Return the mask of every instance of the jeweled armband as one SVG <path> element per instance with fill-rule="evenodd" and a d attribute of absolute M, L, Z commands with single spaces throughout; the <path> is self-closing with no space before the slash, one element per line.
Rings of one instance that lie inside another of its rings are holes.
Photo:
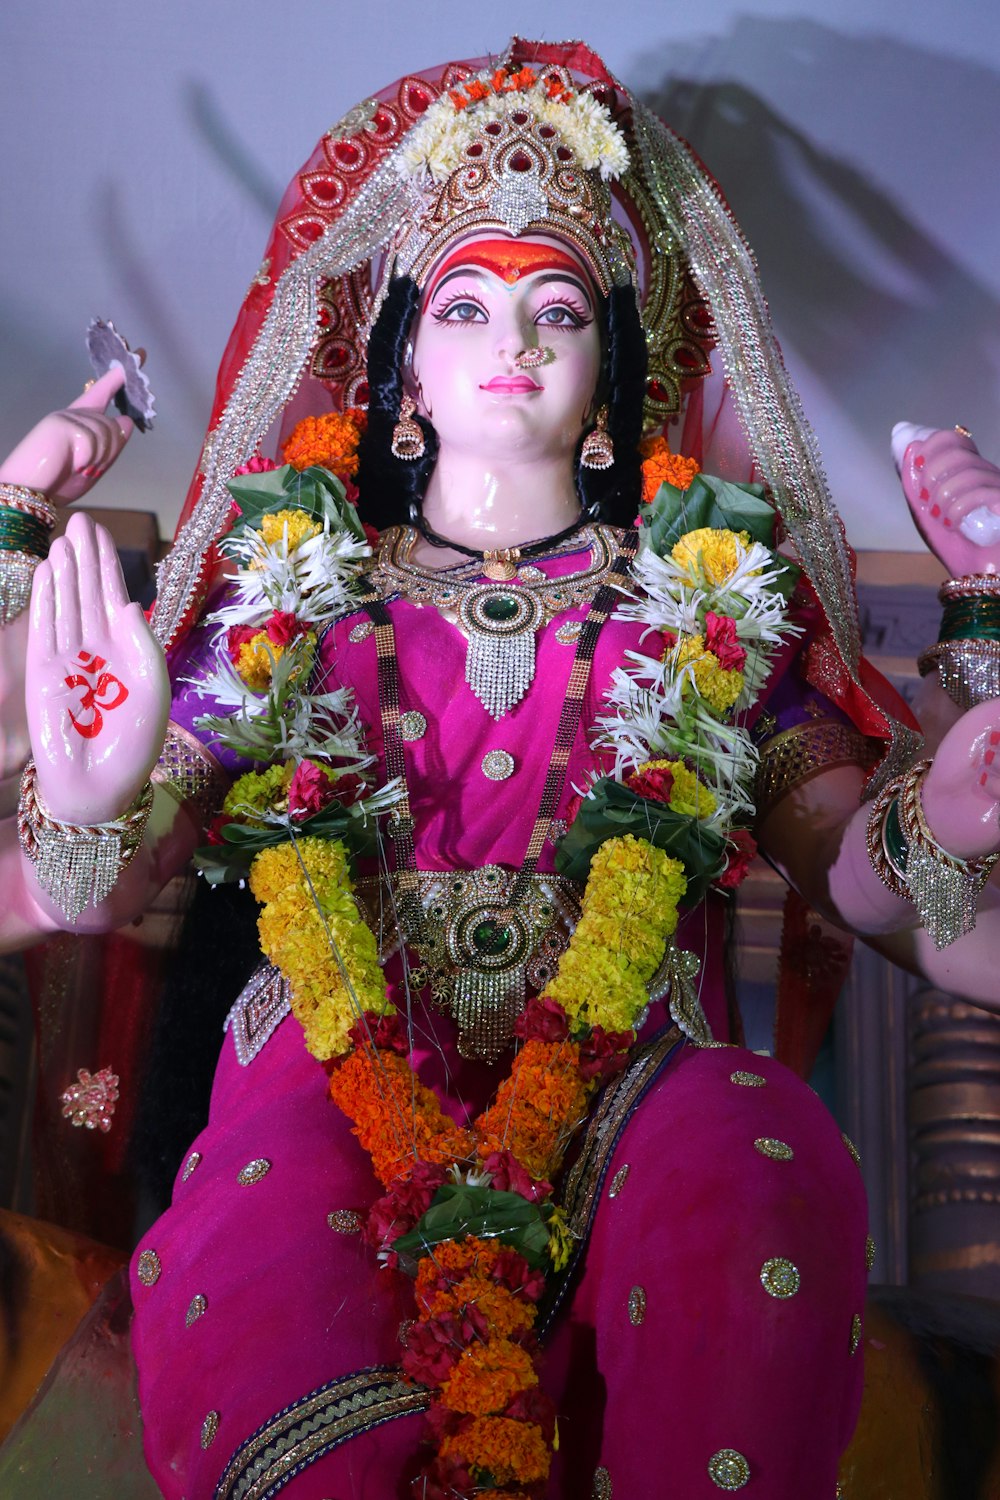
<path fill-rule="evenodd" d="M 763 819 L 786 794 L 813 777 L 837 766 L 855 765 L 865 768 L 872 760 L 869 743 L 856 729 L 838 719 L 821 719 L 804 722 L 774 735 L 761 746 L 754 795 L 758 818 Z"/>
<path fill-rule="evenodd" d="M 1000 575 L 984 574 L 949 580 L 938 591 L 943 610 L 938 642 L 918 657 L 918 668 L 924 677 L 936 671 L 941 687 L 963 711 L 1000 695 Z"/>
<path fill-rule="evenodd" d="M 148 782 L 128 809 L 117 820 L 87 825 L 71 824 L 53 817 L 44 804 L 37 787 L 35 762 L 29 760 L 22 774 L 18 812 L 18 835 L 22 850 L 33 865 L 38 884 L 73 924 L 88 905 L 97 906 L 107 898 L 123 871 L 131 863 L 140 847 L 152 805 L 153 789 Z"/>
<path fill-rule="evenodd" d="M 172 721 L 168 724 L 163 749 L 151 776 L 154 787 L 159 787 L 201 823 L 207 822 L 217 811 L 226 787 L 227 777 L 221 764 L 193 733 Z"/>
<path fill-rule="evenodd" d="M 913 903 L 922 926 L 940 951 L 975 928 L 978 896 L 1000 855 L 995 854 L 974 860 L 962 860 L 950 854 L 934 838 L 922 809 L 921 788 L 931 762 L 924 759 L 887 785 L 873 802 L 867 828 L 867 851 L 875 874 L 894 895 Z"/>

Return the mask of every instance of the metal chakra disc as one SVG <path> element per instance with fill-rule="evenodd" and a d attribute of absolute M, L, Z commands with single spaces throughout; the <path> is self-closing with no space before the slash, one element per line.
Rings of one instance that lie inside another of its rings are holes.
<path fill-rule="evenodd" d="M 500 749 L 494 749 L 485 754 L 481 763 L 482 770 L 486 777 L 493 781 L 503 781 L 507 779 L 513 774 L 515 767 L 514 757 L 507 751 Z"/>
<path fill-rule="evenodd" d="M 427 721 L 424 715 L 415 710 L 407 710 L 400 717 L 400 733 L 403 740 L 407 742 L 419 741 L 427 731 Z"/>
<path fill-rule="evenodd" d="M 459 621 L 468 638 L 466 661 L 466 681 L 491 717 L 498 720 L 524 697 L 533 680 L 535 665 L 535 634 L 545 619 L 541 600 L 529 591 L 500 584 L 491 584 L 469 590 L 462 598 L 459 609 Z"/>

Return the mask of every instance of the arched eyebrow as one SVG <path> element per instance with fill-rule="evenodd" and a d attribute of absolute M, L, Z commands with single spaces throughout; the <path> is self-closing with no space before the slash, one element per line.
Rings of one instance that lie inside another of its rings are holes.
<path fill-rule="evenodd" d="M 534 287 L 554 282 L 568 283 L 575 286 L 585 297 L 589 306 L 593 312 L 594 306 L 592 291 L 583 278 L 567 271 L 539 272 L 533 282 Z"/>
<path fill-rule="evenodd" d="M 442 288 L 451 280 L 460 276 L 467 277 L 471 276 L 484 283 L 486 279 L 486 273 L 472 265 L 458 267 L 448 272 L 433 286 L 422 307 L 426 308 L 435 299 Z"/>

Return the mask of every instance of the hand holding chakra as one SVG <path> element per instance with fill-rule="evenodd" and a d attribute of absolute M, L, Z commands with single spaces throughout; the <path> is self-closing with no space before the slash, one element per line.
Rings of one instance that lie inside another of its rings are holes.
<path fill-rule="evenodd" d="M 80 513 L 71 519 L 65 536 L 54 541 L 48 560 L 40 564 L 35 574 L 27 662 L 27 715 L 39 789 L 50 814 L 64 822 L 89 824 L 115 819 L 136 798 L 155 764 L 163 744 L 169 701 L 169 685 L 163 652 L 150 631 L 139 604 L 130 604 L 110 534 Z"/>

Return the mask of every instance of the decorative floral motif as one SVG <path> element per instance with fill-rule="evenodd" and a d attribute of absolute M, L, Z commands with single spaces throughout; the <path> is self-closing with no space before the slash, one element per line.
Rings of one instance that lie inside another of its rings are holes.
<path fill-rule="evenodd" d="M 108 1068 L 103 1068 L 94 1074 L 85 1069 L 78 1070 L 76 1082 L 68 1087 L 60 1097 L 62 1115 L 74 1126 L 109 1133 L 116 1104 L 119 1098 L 119 1078 Z"/>

